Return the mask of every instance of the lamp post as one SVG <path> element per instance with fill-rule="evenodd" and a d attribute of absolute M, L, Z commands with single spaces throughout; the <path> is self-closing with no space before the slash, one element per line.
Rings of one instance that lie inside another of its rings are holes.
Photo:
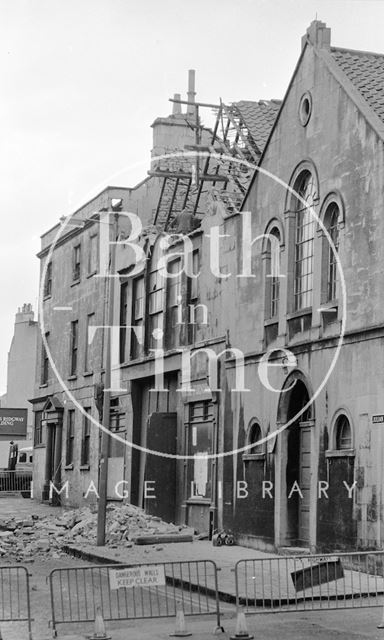
<path fill-rule="evenodd" d="M 109 279 L 107 300 L 108 314 L 106 350 L 105 377 L 102 424 L 104 428 L 102 432 L 100 460 L 99 483 L 98 491 L 99 495 L 97 518 L 97 546 L 104 546 L 105 542 L 106 515 L 107 497 L 108 465 L 109 446 L 110 438 L 109 431 L 110 431 L 111 367 L 111 337 L 114 318 L 114 277 L 116 257 L 116 243 L 118 231 L 118 214 L 115 207 L 111 206 L 114 211 L 113 232 L 113 240 L 111 244 L 110 262 L 108 271 Z"/>

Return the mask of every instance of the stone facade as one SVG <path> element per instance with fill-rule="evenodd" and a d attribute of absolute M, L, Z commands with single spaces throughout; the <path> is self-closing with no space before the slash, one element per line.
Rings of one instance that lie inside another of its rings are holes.
<path fill-rule="evenodd" d="M 352 70 L 360 57 L 366 76 L 384 57 L 332 48 L 329 28 L 316 20 L 307 31 L 299 60 L 240 211 L 230 212 L 218 204 L 206 211 L 200 227 L 181 238 L 168 238 L 156 228 L 141 237 L 142 263 L 132 276 L 133 254 L 123 245 L 117 247 L 114 286 L 114 325 L 119 327 L 113 347 L 113 429 L 121 439 L 113 439 L 110 456 L 110 498 L 116 483 L 124 481 L 127 499 L 168 520 L 187 523 L 202 532 L 220 528 L 232 531 L 240 543 L 266 549 L 297 547 L 324 550 L 382 546 L 383 356 L 383 309 L 380 298 L 383 287 L 383 151 L 384 129 L 380 103 L 365 95 Z M 74 316 L 83 322 L 94 307 L 101 324 L 105 311 L 103 283 L 87 279 L 73 287 L 63 271 L 59 305 L 78 305 Z M 64 414 L 64 442 L 68 436 L 68 400 L 58 383 L 50 380 L 47 389 L 36 392 L 35 409 L 44 409 L 45 426 L 49 429 L 49 415 Z M 88 402 L 95 414 L 93 383 L 103 381 L 104 345 L 95 341 L 98 364 L 91 379 L 82 374 L 68 383 L 84 407 Z M 54 350 L 68 370 L 68 321 L 56 320 L 55 300 L 47 303 L 47 323 L 55 333 Z M 76 505 L 84 496 L 84 471 L 75 452 L 70 469 L 56 445 L 64 469 L 60 481 L 74 477 L 76 489 L 69 500 Z M 179 131 L 179 115 L 169 130 L 160 118 L 154 150 L 178 148 L 169 139 L 170 131 Z M 57 248 L 57 265 L 69 264 L 77 230 Z M 98 435 L 94 432 L 89 477 L 97 481 Z M 47 457 L 44 452 L 36 470 L 36 487 L 47 481 Z M 144 225 L 152 219 L 138 192 L 138 210 Z M 160 258 L 165 259 L 174 278 L 163 278 L 158 270 Z M 43 238 L 42 259 L 50 242 Z M 108 198 L 128 195 L 107 192 Z M 80 432 L 81 415 L 75 417 Z"/>

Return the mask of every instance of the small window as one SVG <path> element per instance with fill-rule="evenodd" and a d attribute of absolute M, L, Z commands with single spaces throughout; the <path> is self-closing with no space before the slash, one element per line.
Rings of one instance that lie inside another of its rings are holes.
<path fill-rule="evenodd" d="M 52 295 L 52 262 L 49 262 L 47 266 L 45 278 L 44 289 L 44 297 L 48 297 Z"/>
<path fill-rule="evenodd" d="M 19 454 L 19 463 L 26 463 L 27 461 L 27 454 L 23 452 Z"/>
<path fill-rule="evenodd" d="M 71 324 L 70 348 L 70 375 L 77 375 L 77 363 L 78 341 L 78 321 L 72 321 Z"/>
<path fill-rule="evenodd" d="M 148 322 L 148 333 L 149 349 L 156 349 L 161 347 L 162 343 L 163 321 L 164 293 L 164 282 L 162 274 L 157 270 L 150 272 L 149 279 L 148 312 L 149 313 Z"/>
<path fill-rule="evenodd" d="M 85 372 L 93 372 L 93 359 L 92 357 L 93 353 L 91 337 L 93 337 L 93 333 L 91 333 L 95 330 L 91 328 L 95 326 L 95 313 L 91 313 L 87 315 L 87 320 L 85 341 L 85 345 L 84 368 Z"/>
<path fill-rule="evenodd" d="M 348 418 L 344 415 L 340 415 L 337 420 L 335 428 L 335 442 L 337 450 L 347 450 L 352 449 L 352 433 L 350 424 Z"/>
<path fill-rule="evenodd" d="M 183 317 L 181 283 L 182 285 L 181 270 L 182 264 L 180 258 L 168 263 L 168 272 L 170 275 L 167 279 L 167 290 L 166 294 L 167 306 L 167 323 L 166 327 L 167 335 L 167 348 L 174 348 L 180 344 L 180 338 L 181 328 L 183 321 Z"/>
<path fill-rule="evenodd" d="M 275 227 L 268 233 L 268 253 L 267 276 L 266 286 L 267 292 L 267 319 L 272 319 L 277 318 L 279 309 L 280 284 L 279 280 L 280 276 L 280 244 L 281 240 L 279 230 Z"/>
<path fill-rule="evenodd" d="M 43 440 L 43 436 L 42 423 L 43 412 L 41 411 L 37 411 L 35 412 L 34 421 L 34 446 L 36 446 L 42 444 Z"/>
<path fill-rule="evenodd" d="M 98 235 L 92 235 L 89 239 L 89 243 L 88 266 L 88 274 L 96 273 L 98 266 Z M 79 276 L 80 278 L 80 273 Z"/>
<path fill-rule="evenodd" d="M 73 249 L 73 281 L 77 281 L 80 280 L 81 268 L 81 247 L 80 245 L 76 245 Z"/>
<path fill-rule="evenodd" d="M 335 300 L 337 297 L 337 262 L 335 253 L 327 238 L 324 238 L 328 245 L 327 278 L 327 302 Z M 339 217 L 339 208 L 337 204 L 333 202 L 328 206 L 325 216 L 326 227 L 336 251 L 338 251 L 339 243 L 338 223 Z"/>
<path fill-rule="evenodd" d="M 255 422 L 250 426 L 248 434 L 248 440 L 247 445 L 254 445 L 249 447 L 244 453 L 251 454 L 260 454 L 264 453 L 263 443 L 259 444 L 258 443 L 262 438 L 262 433 L 261 428 L 259 424 Z"/>
<path fill-rule="evenodd" d="M 194 277 L 190 278 L 190 291 L 189 295 L 190 301 L 196 301 L 199 296 L 198 283 L 200 271 L 200 254 L 198 249 L 193 250 L 192 257 L 192 272 Z"/>
<path fill-rule="evenodd" d="M 41 368 L 40 385 L 44 385 L 48 384 L 49 374 L 49 360 L 47 351 L 44 343 L 42 344 L 41 361 Z M 46 342 L 47 341 L 48 342 L 49 337 L 49 333 L 48 331 L 45 335 Z"/>
<path fill-rule="evenodd" d="M 299 107 L 299 118 L 302 126 L 306 126 L 308 123 L 311 116 L 312 110 L 312 97 L 309 92 L 305 92 L 300 100 Z"/>
<path fill-rule="evenodd" d="M 131 357 L 134 359 L 140 357 L 142 350 L 142 335 L 139 335 L 143 332 L 144 326 L 144 312 L 145 298 L 144 277 L 142 276 L 133 280 L 132 287 L 132 320 L 131 325 L 136 329 L 131 331 Z M 126 306 L 128 299 L 123 297 L 123 292 L 122 290 L 121 307 L 121 312 L 126 319 L 127 315 L 127 310 Z M 125 353 L 125 346 L 124 348 L 124 355 Z M 123 326 L 126 322 L 122 323 Z"/>
<path fill-rule="evenodd" d="M 91 422 L 88 416 L 91 414 L 91 407 L 84 409 L 87 415 L 83 417 L 82 443 L 81 444 L 81 465 L 85 466 L 90 464 L 90 442 L 91 426 Z"/>
<path fill-rule="evenodd" d="M 74 451 L 74 439 L 75 433 L 74 429 L 75 417 L 75 410 L 69 410 L 68 413 L 67 431 L 66 448 L 66 465 L 69 465 L 73 463 Z"/>

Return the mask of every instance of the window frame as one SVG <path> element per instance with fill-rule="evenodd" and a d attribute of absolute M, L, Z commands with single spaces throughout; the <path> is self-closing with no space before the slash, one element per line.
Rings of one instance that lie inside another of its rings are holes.
<path fill-rule="evenodd" d="M 98 234 L 96 233 L 94 234 L 90 234 L 89 239 L 88 267 L 88 277 L 96 273 L 98 269 L 99 255 L 99 251 Z M 95 241 L 95 245 L 96 249 L 93 253 L 92 248 L 93 241 Z"/>
<path fill-rule="evenodd" d="M 44 386 L 48 385 L 49 377 L 49 359 L 47 350 L 45 345 L 42 340 L 41 358 L 40 379 L 40 386 Z M 45 336 L 47 343 L 49 338 L 50 333 L 46 331 Z"/>
<path fill-rule="evenodd" d="M 330 433 L 330 447 L 326 452 L 326 458 L 337 457 L 337 458 L 344 457 L 355 457 L 355 447 L 354 436 L 355 432 L 352 419 L 348 410 L 343 407 L 336 412 L 332 421 L 332 427 Z M 342 420 L 347 421 L 350 429 L 351 438 L 350 441 L 350 447 L 342 448 L 337 448 L 338 444 L 338 429 Z"/>
<path fill-rule="evenodd" d="M 267 259 L 265 279 L 266 283 L 266 309 L 265 320 L 268 322 L 278 321 L 280 309 L 281 295 L 280 279 L 282 246 L 282 235 L 279 226 L 273 225 L 266 233 L 266 255 Z M 273 258 L 272 243 L 269 236 L 276 238 L 277 245 L 275 245 L 275 256 L 276 254 L 276 248 L 278 245 L 277 271 L 280 276 L 273 275 L 272 271 L 274 262 Z"/>
<path fill-rule="evenodd" d="M 74 283 L 80 281 L 81 277 L 81 242 L 73 246 L 72 263 L 72 280 Z"/>
<path fill-rule="evenodd" d="M 183 324 L 183 296 L 182 292 L 183 286 L 183 262 L 180 256 L 172 259 L 167 262 L 167 272 L 172 275 L 166 279 L 166 290 L 165 294 L 166 302 L 166 318 L 165 327 L 166 343 L 167 349 L 172 349 L 180 346 L 181 340 L 181 331 Z M 181 322 L 179 322 L 179 310 L 181 306 Z M 175 272 L 172 271 L 175 266 Z"/>
<path fill-rule="evenodd" d="M 265 460 L 266 447 L 264 441 L 257 445 L 258 441 L 263 439 L 263 431 L 260 420 L 256 418 L 252 418 L 248 426 L 246 437 L 246 446 L 250 447 L 244 451 L 242 457 L 243 461 L 261 460 Z M 259 436 L 255 442 L 251 442 L 251 438 L 253 441 L 252 435 L 255 430 L 259 430 Z M 258 448 L 260 450 L 254 450 Z"/>
<path fill-rule="evenodd" d="M 90 465 L 91 441 L 91 407 L 84 407 L 84 411 L 87 415 L 83 414 L 82 435 L 81 444 L 80 467 L 86 467 L 89 469 Z"/>
<path fill-rule="evenodd" d="M 162 348 L 163 344 L 163 339 L 156 340 L 153 335 L 153 330 L 158 329 L 164 331 L 164 303 L 165 287 L 164 278 L 161 274 L 161 269 L 158 268 L 158 264 L 156 263 L 156 268 L 151 268 L 148 274 L 147 305 L 147 328 L 146 335 L 147 349 L 151 354 L 151 350 Z"/>
<path fill-rule="evenodd" d="M 88 339 L 89 331 L 89 327 L 95 325 L 91 325 L 90 322 L 91 319 L 95 319 L 95 312 L 87 313 L 86 322 L 85 347 L 84 354 L 84 373 L 92 373 L 93 371 L 93 364 L 90 360 L 90 356 L 92 355 L 92 344 L 89 344 Z"/>
<path fill-rule="evenodd" d="M 48 298 L 52 296 L 52 276 L 53 270 L 52 261 L 51 261 L 47 264 L 46 273 L 45 271 L 44 292 L 44 298 Z"/>
<path fill-rule="evenodd" d="M 130 358 L 134 360 L 140 357 L 143 353 L 144 342 L 145 314 L 146 297 L 145 293 L 145 276 L 143 274 L 132 279 L 132 295 L 131 318 L 131 325 L 134 327 L 142 327 L 142 342 L 139 341 L 133 329 L 131 330 L 130 351 Z M 137 313 L 137 303 L 139 303 L 139 309 L 140 313 Z M 142 295 L 137 295 L 138 291 Z"/>
<path fill-rule="evenodd" d="M 71 321 L 70 330 L 71 331 L 70 336 L 70 377 L 77 376 L 78 366 L 78 350 L 79 324 L 78 320 Z"/>
<path fill-rule="evenodd" d="M 294 227 L 293 250 L 293 313 L 299 313 L 312 308 L 313 304 L 314 276 L 315 221 L 311 212 L 311 208 L 318 196 L 316 179 L 312 172 L 308 169 L 303 169 L 297 177 L 294 183 L 294 190 L 302 199 L 306 200 L 311 197 L 312 201 L 308 205 L 304 206 L 301 200 L 295 195 L 293 197 Z"/>
<path fill-rule="evenodd" d="M 66 457 L 65 455 L 66 463 L 66 467 L 73 467 L 74 461 L 74 451 L 75 429 L 75 409 L 69 409 L 67 416 L 67 422 L 66 445 Z"/>
<path fill-rule="evenodd" d="M 333 250 L 330 244 L 328 246 L 327 275 L 327 293 L 326 302 L 331 302 L 337 299 L 337 261 Z M 338 228 L 340 212 L 337 203 L 333 202 L 328 206 L 326 213 L 333 206 L 333 211 L 329 214 L 330 220 L 327 229 L 329 235 L 335 247 L 336 253 L 338 253 L 339 245 L 339 228 Z"/>
<path fill-rule="evenodd" d="M 200 305 L 199 278 L 201 274 L 201 251 L 199 247 L 193 249 L 191 259 L 191 270 L 194 277 L 187 276 L 187 312 L 188 334 L 187 338 L 189 345 L 196 341 L 197 330 L 199 323 L 196 319 L 196 311 Z M 193 315 L 191 312 L 191 307 L 193 307 Z"/>
<path fill-rule="evenodd" d="M 43 427 L 42 423 L 43 419 L 43 410 L 39 410 L 34 412 L 34 422 L 33 445 L 34 447 L 39 446 L 44 444 L 43 431 Z"/>

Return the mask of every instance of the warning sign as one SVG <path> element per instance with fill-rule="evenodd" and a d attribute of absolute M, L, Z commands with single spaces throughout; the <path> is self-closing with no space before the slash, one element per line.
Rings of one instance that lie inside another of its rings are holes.
<path fill-rule="evenodd" d="M 109 569 L 109 575 L 110 589 L 115 590 L 121 588 L 146 587 L 165 585 L 165 574 L 163 565 L 140 565 L 142 566 L 137 566 L 120 569 Z"/>

